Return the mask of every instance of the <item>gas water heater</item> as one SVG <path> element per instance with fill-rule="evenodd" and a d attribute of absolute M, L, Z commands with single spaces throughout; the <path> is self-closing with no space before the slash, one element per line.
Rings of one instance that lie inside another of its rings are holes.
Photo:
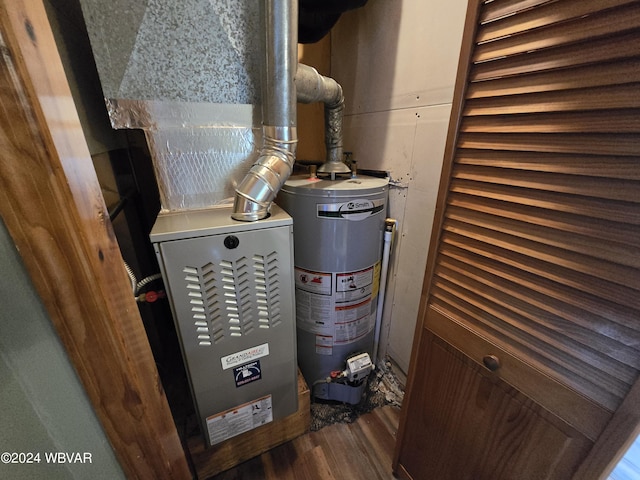
<path fill-rule="evenodd" d="M 231 207 L 159 214 L 150 236 L 159 261 L 175 322 L 196 408 L 207 443 L 213 445 L 295 412 L 297 408 L 297 374 L 294 301 L 292 218 L 274 205 L 267 219 L 254 222 L 242 222 L 231 219 Z"/>
<path fill-rule="evenodd" d="M 277 197 L 277 203 L 294 218 L 295 283 L 298 359 L 300 369 L 316 398 L 341 401 L 354 404 L 360 401 L 366 378 L 373 367 L 371 362 L 379 287 L 382 249 L 388 198 L 388 179 L 365 176 L 325 179 L 312 176 L 293 176 L 284 184 Z"/>

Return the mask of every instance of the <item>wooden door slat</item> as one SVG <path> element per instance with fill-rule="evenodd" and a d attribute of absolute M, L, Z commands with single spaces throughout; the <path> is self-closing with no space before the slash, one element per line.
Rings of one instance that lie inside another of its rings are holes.
<path fill-rule="evenodd" d="M 540 113 L 509 115 L 494 115 L 482 117 L 465 117 L 461 123 L 460 131 L 466 133 L 537 133 L 550 134 L 577 133 L 582 134 L 586 133 L 609 134 L 615 139 L 615 135 L 640 133 L 640 110 L 627 110 L 614 112 L 597 112 Z M 513 106 L 514 111 L 519 107 Z"/>
<path fill-rule="evenodd" d="M 530 217 L 525 220 L 508 218 L 500 215 L 462 208 L 450 204 L 446 214 L 446 218 L 463 223 L 476 226 L 534 242 L 591 257 L 595 259 L 611 262 L 611 270 L 621 265 L 627 267 L 640 268 L 640 247 L 611 241 L 605 243 L 600 239 L 571 232 L 536 222 L 534 217 Z"/>
<path fill-rule="evenodd" d="M 575 343 L 574 347 L 588 351 L 584 353 L 587 362 L 591 361 L 590 355 L 603 357 L 594 360 L 602 365 L 602 369 L 627 384 L 632 383 L 640 370 L 640 359 L 637 348 L 615 340 L 605 335 L 592 335 L 590 323 L 584 321 L 584 310 L 570 306 L 565 303 L 542 294 L 533 289 L 529 289 L 516 282 L 508 281 L 497 276 L 489 275 L 478 268 L 449 258 L 444 260 L 438 267 L 437 276 L 456 284 L 510 311 L 524 319 L 532 325 L 530 335 L 535 336 L 542 334 L 543 341 L 562 349 L 563 336 Z M 640 346 L 640 332 L 634 331 L 633 343 Z"/>
<path fill-rule="evenodd" d="M 493 41 L 480 44 L 476 47 L 472 60 L 478 62 L 525 53 L 546 48 L 550 48 L 572 43 L 587 41 L 591 42 L 594 38 L 613 35 L 635 29 L 640 22 L 640 5 L 632 4 L 624 8 L 613 9 L 597 14 L 574 18 L 570 21 L 552 25 L 547 28 L 538 28 L 519 35 L 509 35 Z"/>
<path fill-rule="evenodd" d="M 452 192 L 478 197 L 478 199 L 493 199 L 501 201 L 579 215 L 599 220 L 609 220 L 622 223 L 626 222 L 633 226 L 640 225 L 640 214 L 636 204 L 613 201 L 603 202 L 596 198 L 581 197 L 552 192 L 546 192 L 542 196 L 539 191 L 523 189 L 505 189 L 502 185 L 482 184 L 477 182 L 460 180 L 452 180 L 451 187 Z"/>
<path fill-rule="evenodd" d="M 583 88 L 598 87 L 640 82 L 640 58 L 636 57 L 616 62 L 609 62 L 605 64 L 590 64 L 567 69 L 554 70 L 475 82 L 469 85 L 467 92 L 467 99 L 488 98 L 492 97 L 545 92 L 573 90 Z"/>
<path fill-rule="evenodd" d="M 635 109 L 640 108 L 640 83 L 635 84 L 611 85 L 599 87 L 536 93 L 530 93 L 482 99 L 471 99 L 466 102 L 463 113 L 465 117 L 471 116 L 546 113 L 555 114 L 559 112 L 586 112 L 585 115 L 596 116 L 605 116 L 619 125 L 623 121 L 617 121 L 619 117 L 624 120 L 633 121 L 633 115 L 638 116 L 639 112 Z M 633 127 L 626 128 L 637 128 L 637 122 L 632 122 Z M 491 121 L 485 118 L 479 121 Z"/>
<path fill-rule="evenodd" d="M 596 13 L 609 8 L 613 8 L 634 3 L 633 0 L 564 0 L 560 2 L 551 2 L 534 9 L 530 9 L 482 25 L 476 34 L 476 42 L 481 43 L 514 34 L 539 28 Z"/>
<path fill-rule="evenodd" d="M 519 12 L 543 5 L 555 0 L 505 0 L 498 2 L 490 2 L 485 5 L 480 14 L 479 21 L 482 24 L 497 20 L 497 19 L 515 14 Z"/>
<path fill-rule="evenodd" d="M 462 165 L 471 165 L 481 167 L 507 168 L 511 169 L 596 177 L 604 179 L 640 180 L 640 157 L 619 157 L 600 155 L 573 155 L 549 153 L 540 153 L 518 152 L 516 156 L 513 152 L 505 151 L 459 149 L 456 163 Z"/>
<path fill-rule="evenodd" d="M 635 349 L 640 349 L 640 326 L 637 321 L 639 311 L 611 302 L 607 302 L 577 287 L 565 285 L 532 272 L 525 272 L 511 265 L 501 263 L 499 259 L 484 257 L 473 252 L 449 244 L 439 252 L 445 257 L 473 269 L 478 268 L 494 276 L 519 285 L 528 290 L 532 290 L 569 306 L 572 310 L 581 312 L 575 319 L 584 326 L 589 325 L 600 335 L 605 335 L 622 344 Z"/>
<path fill-rule="evenodd" d="M 616 61 L 625 61 L 640 55 L 640 45 L 638 41 L 638 33 L 634 31 L 611 38 L 596 39 L 589 43 L 573 44 L 548 50 L 537 51 L 521 55 L 475 64 L 470 73 L 470 82 L 474 82 L 518 75 L 528 74 Z"/>
<path fill-rule="evenodd" d="M 640 135 L 634 134 L 619 134 L 615 135 L 598 133 L 582 134 L 577 133 L 558 135 L 553 135 L 542 133 L 515 133 L 511 134 L 499 133 L 494 134 L 472 133 L 461 133 L 458 139 L 458 148 L 475 149 L 508 150 L 514 152 L 538 152 L 604 155 L 623 156 L 627 155 L 637 157 L 640 150 Z"/>
<path fill-rule="evenodd" d="M 457 232 L 445 231 L 442 237 L 443 245 L 450 245 L 477 255 L 498 261 L 502 264 L 529 272 L 543 278 L 587 293 L 597 298 L 634 310 L 640 310 L 640 298 L 636 290 L 578 271 L 573 270 L 562 265 L 545 262 L 524 253 L 514 251 L 499 245 L 490 244 L 484 241 L 458 234 Z"/>
<path fill-rule="evenodd" d="M 622 179 L 609 179 L 605 183 L 594 177 L 582 177 L 554 174 L 543 172 L 535 172 L 463 165 L 457 165 L 453 172 L 452 177 L 457 179 L 538 190 L 611 200 L 640 204 L 640 182 Z"/>

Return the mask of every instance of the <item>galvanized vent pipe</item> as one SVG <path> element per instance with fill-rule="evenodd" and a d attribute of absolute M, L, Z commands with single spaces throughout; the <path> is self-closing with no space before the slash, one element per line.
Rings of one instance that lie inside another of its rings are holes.
<path fill-rule="evenodd" d="M 297 102 L 306 103 L 323 102 L 325 106 L 325 141 L 327 152 L 326 163 L 320 166 L 317 171 L 321 173 L 347 173 L 351 171 L 343 162 L 343 128 L 344 97 L 341 86 L 333 79 L 319 74 L 315 68 L 299 63 L 295 79 L 295 83 L 297 90 Z"/>
<path fill-rule="evenodd" d="M 342 161 L 342 152 L 344 99 L 341 86 L 333 79 L 320 75 L 315 68 L 297 63 L 298 0 L 265 0 L 265 43 L 266 47 L 265 66 L 262 75 L 262 91 L 263 145 L 258 159 L 236 189 L 232 218 L 244 221 L 256 221 L 266 217 L 270 206 L 279 190 L 292 172 L 297 145 L 296 118 L 296 101 L 303 103 L 323 102 L 325 106 L 325 142 L 327 150 L 327 161 L 317 169 L 319 173 L 349 173 L 349 169 Z"/>
<path fill-rule="evenodd" d="M 297 144 L 296 119 L 296 92 L 294 80 L 297 68 L 298 0 L 265 0 L 265 64 L 262 75 L 262 117 L 263 145 L 258 159 L 236 189 L 232 218 L 244 221 L 255 221 L 265 218 L 268 214 L 268 210 L 278 191 L 291 174 L 295 160 Z"/>

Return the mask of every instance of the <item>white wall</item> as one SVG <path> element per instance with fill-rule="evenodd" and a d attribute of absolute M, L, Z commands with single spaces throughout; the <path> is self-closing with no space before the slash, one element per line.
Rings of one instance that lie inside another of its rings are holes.
<path fill-rule="evenodd" d="M 381 357 L 386 353 L 406 372 L 408 367 L 435 207 L 466 8 L 466 0 L 370 0 L 364 7 L 343 15 L 331 34 L 332 47 L 331 74 L 343 87 L 346 99 L 345 133 L 344 150 L 353 152 L 359 168 L 387 170 L 400 185 L 390 189 L 390 215 L 398 220 L 398 233 L 390 267 L 381 338 Z"/>

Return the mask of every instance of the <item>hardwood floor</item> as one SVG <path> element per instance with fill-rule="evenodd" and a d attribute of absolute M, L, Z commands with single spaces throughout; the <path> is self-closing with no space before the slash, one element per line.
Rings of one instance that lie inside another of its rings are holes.
<path fill-rule="evenodd" d="M 349 424 L 334 424 L 315 432 L 311 432 L 214 477 L 209 480 L 383 480 L 395 478 L 390 470 L 400 411 L 398 407 L 383 406 L 359 417 L 356 422 Z"/>

